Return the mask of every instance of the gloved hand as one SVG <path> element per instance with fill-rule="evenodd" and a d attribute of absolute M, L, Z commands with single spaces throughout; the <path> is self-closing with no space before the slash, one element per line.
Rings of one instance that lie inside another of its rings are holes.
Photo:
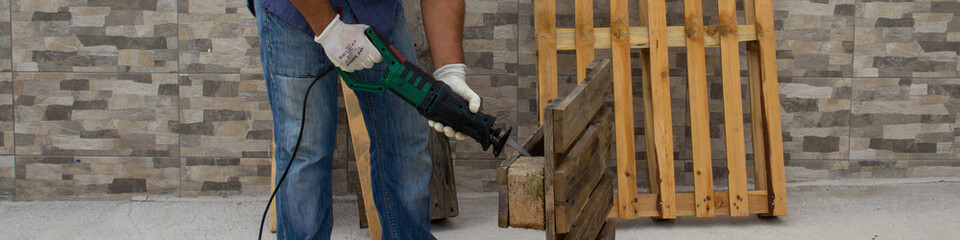
<path fill-rule="evenodd" d="M 459 95 L 468 101 L 468 108 L 473 113 L 478 113 L 481 103 L 481 99 L 465 82 L 465 74 L 466 66 L 460 62 L 455 64 L 448 64 L 436 70 L 433 74 L 436 79 L 443 82 L 448 85 L 453 92 Z M 428 125 L 437 131 L 443 133 L 448 137 L 454 137 L 458 140 L 462 140 L 467 138 L 467 135 L 455 131 L 450 127 L 428 119 Z"/>
<path fill-rule="evenodd" d="M 369 26 L 362 24 L 346 24 L 339 20 L 340 15 L 338 13 L 335 18 L 330 22 L 320 35 L 316 36 L 314 40 L 321 45 L 331 62 L 345 72 L 351 72 L 372 67 L 376 63 L 381 61 L 382 57 L 363 32 Z"/>

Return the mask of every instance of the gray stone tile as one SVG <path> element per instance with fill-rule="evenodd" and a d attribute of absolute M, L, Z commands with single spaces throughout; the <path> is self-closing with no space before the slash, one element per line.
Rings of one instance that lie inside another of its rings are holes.
<path fill-rule="evenodd" d="M 854 70 L 857 77 L 956 77 L 960 68 L 958 61 L 958 54 L 960 47 L 960 13 L 956 10 L 960 8 L 960 3 L 953 1 L 882 1 L 861 1 L 856 4 L 856 29 Z"/>
<path fill-rule="evenodd" d="M 862 160 L 858 161 L 851 161 L 849 167 L 850 171 L 849 178 L 906 178 L 953 177 L 960 176 L 960 162 L 953 160 Z"/>
<path fill-rule="evenodd" d="M 15 188 L 16 188 L 15 171 L 15 156 L 0 156 L 0 200 L 5 200 L 14 198 Z"/>
<path fill-rule="evenodd" d="M 37 1 L 13 0 L 11 6 L 13 46 L 13 68 L 17 71 L 108 72 L 170 72 L 177 71 L 177 51 L 178 47 L 176 25 L 177 17 L 175 0 L 147 0 L 115 1 L 107 0 L 73 1 L 62 0 L 52 1 Z M 4 41 L 0 37 L 0 50 Z"/>
<path fill-rule="evenodd" d="M 10 19 L 10 0 L 0 0 L 0 71 L 12 71 L 12 35 Z"/>
<path fill-rule="evenodd" d="M 457 192 L 463 193 L 470 192 L 496 192 L 497 173 L 496 169 L 500 162 L 501 161 L 481 160 L 475 160 L 457 159 L 454 163 L 454 171 L 457 187 L 456 185 Z M 492 188 L 490 188 L 490 183 L 494 183 Z"/>
<path fill-rule="evenodd" d="M 181 195 L 185 197 L 193 197 L 203 195 L 234 195 L 238 194 L 251 195 L 257 195 L 268 194 L 270 190 L 271 159 L 267 158 L 181 158 L 179 161 L 182 171 L 180 178 Z"/>
<path fill-rule="evenodd" d="M 845 160 L 815 160 L 811 161 L 805 160 L 789 160 L 785 162 L 785 172 L 786 182 L 790 183 L 795 182 L 806 182 L 823 180 L 848 178 L 851 174 L 852 163 Z"/>
<path fill-rule="evenodd" d="M 10 155 L 14 153 L 14 137 L 13 90 L 12 73 L 0 73 L 0 155 Z"/>
<path fill-rule="evenodd" d="M 464 40 L 463 44 L 465 63 L 468 67 L 467 74 L 503 74 L 516 73 L 518 46 L 518 22 L 517 18 L 518 4 L 516 0 L 478 0 L 474 1 L 466 1 L 467 10 L 464 17 Z"/>
<path fill-rule="evenodd" d="M 266 86 L 261 74 L 186 74 L 180 76 L 179 83 L 180 107 L 180 130 L 182 157 L 265 157 L 269 154 L 273 132 L 272 116 L 267 98 Z"/>
<path fill-rule="evenodd" d="M 860 79 L 854 80 L 851 129 L 851 160 L 935 160 L 956 159 L 960 150 L 956 129 L 960 129 L 957 118 L 958 107 L 960 103 L 960 79 L 912 79 L 883 78 L 879 79 Z"/>
<path fill-rule="evenodd" d="M 777 52 L 777 61 L 780 76 L 805 77 L 853 77 L 854 25 L 854 0 L 837 0 L 819 1 L 797 0 L 774 1 L 774 10 Z"/>
<path fill-rule="evenodd" d="M 783 81 L 779 84 L 781 107 L 781 121 L 782 125 L 784 154 L 785 159 L 818 160 L 844 160 L 848 158 L 850 149 L 849 143 L 850 139 L 851 97 L 852 78 L 795 78 Z"/>
<path fill-rule="evenodd" d="M 77 155 L 100 156 L 179 156 L 179 144 L 177 111 L 178 99 L 176 90 L 177 74 L 117 73 L 16 73 L 14 85 L 16 124 L 16 155 Z"/>
<path fill-rule="evenodd" d="M 179 13 L 178 38 L 182 46 L 179 51 L 181 73 L 262 73 L 259 54 L 259 41 L 255 19 L 246 8 L 247 0 L 178 0 Z"/>
<path fill-rule="evenodd" d="M 133 196 L 144 195 L 177 195 L 179 190 L 179 177 L 180 173 L 179 158 L 121 157 L 76 157 L 66 156 L 52 157 L 30 156 L 17 156 L 15 168 L 16 182 L 16 199 L 21 200 L 104 199 L 129 199 Z"/>

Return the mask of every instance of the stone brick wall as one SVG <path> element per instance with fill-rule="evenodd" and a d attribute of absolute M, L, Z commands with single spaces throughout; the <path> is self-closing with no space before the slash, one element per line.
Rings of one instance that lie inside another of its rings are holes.
<path fill-rule="evenodd" d="M 269 191 L 271 119 L 262 81 L 256 25 L 243 0 L 0 0 L 0 199 L 118 199 L 155 194 L 182 196 L 242 194 L 260 195 Z M 960 175 L 960 99 L 960 3 L 952 0 L 875 1 L 871 0 L 774 0 L 785 152 L 788 181 L 847 178 L 934 177 Z M 533 6 L 531 0 L 467 0 L 464 44 L 470 85 L 484 98 L 484 110 L 498 117 L 498 122 L 517 127 L 516 135 L 524 139 L 536 128 L 536 56 L 533 35 Z M 687 109 L 684 49 L 670 49 L 677 175 L 683 184 L 690 184 L 690 137 Z M 458 192 L 495 191 L 497 160 L 472 142 L 453 142 Z M 724 170 L 724 160 L 718 49 L 708 49 L 712 143 L 718 182 Z M 333 172 L 335 194 L 351 194 L 357 182 L 345 117 L 341 114 Z M 403 0 L 422 66 L 431 67 L 417 1 Z M 569 90 L 575 81 L 573 52 L 560 53 L 561 92 Z M 558 2 L 558 26 L 573 27 L 573 3 L 566 0 Z M 682 25 L 682 0 L 667 0 L 669 25 Z M 608 1 L 595 2 L 597 26 L 609 25 Z M 716 24 L 716 2 L 704 1 L 705 24 Z M 634 60 L 634 93 L 639 93 L 639 61 Z M 636 107 L 637 133 L 643 133 L 642 107 Z M 638 24 L 636 2 L 629 1 L 632 25 Z M 637 136 L 637 157 L 644 158 L 643 136 Z M 600 50 L 597 57 L 609 57 L 609 51 Z"/>

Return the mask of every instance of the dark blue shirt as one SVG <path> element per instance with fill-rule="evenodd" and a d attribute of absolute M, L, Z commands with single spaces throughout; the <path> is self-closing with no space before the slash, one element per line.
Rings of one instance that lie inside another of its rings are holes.
<path fill-rule="evenodd" d="M 400 0 L 329 0 L 333 6 L 334 10 L 341 14 L 341 9 L 350 9 L 360 23 L 375 27 L 385 36 L 391 36 L 393 26 L 397 9 L 401 4 Z M 260 0 L 265 9 L 274 14 L 288 23 L 304 31 L 313 35 L 317 35 L 320 33 L 314 33 L 312 29 L 298 10 L 292 4 L 289 0 Z M 253 0 L 248 0 L 248 5 L 252 12 Z"/>

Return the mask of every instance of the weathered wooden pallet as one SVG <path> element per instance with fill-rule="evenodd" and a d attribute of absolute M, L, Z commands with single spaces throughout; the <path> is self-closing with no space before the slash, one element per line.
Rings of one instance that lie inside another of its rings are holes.
<path fill-rule="evenodd" d="M 566 97 L 557 99 L 546 107 L 544 125 L 522 145 L 535 157 L 522 157 L 516 154 L 512 155 L 498 169 L 500 180 L 500 227 L 506 226 L 545 229 L 547 239 L 592 239 L 612 236 L 614 225 L 607 222 L 607 216 L 613 205 L 613 183 L 615 175 L 607 170 L 612 151 L 613 111 L 604 104 L 612 93 L 611 71 L 612 67 L 610 60 L 596 61 L 586 69 L 585 77 Z"/>
<path fill-rule="evenodd" d="M 753 213 L 762 216 L 780 216 L 786 214 L 786 197 L 777 74 L 771 0 L 740 0 L 744 8 L 744 24 L 737 25 L 737 0 L 717 0 L 718 26 L 703 26 L 702 0 L 683 0 L 684 26 L 668 26 L 664 0 L 638 0 L 640 26 L 630 26 L 628 0 L 610 0 L 610 27 L 593 27 L 593 0 L 575 0 L 575 28 L 556 28 L 556 0 L 534 0 L 534 19 L 538 61 L 538 97 L 542 124 L 547 125 L 551 119 L 547 105 L 558 96 L 557 51 L 575 50 L 576 54 L 577 80 L 587 79 L 586 65 L 594 58 L 595 49 L 611 49 L 612 59 L 617 181 L 616 205 L 610 215 L 625 219 L 648 217 L 671 219 L 680 216 L 710 217 L 717 215 L 746 216 Z M 692 154 L 693 152 L 694 193 L 677 193 L 674 172 L 672 110 L 670 92 L 668 51 L 669 47 L 684 47 L 686 51 Z M 709 126 L 708 87 L 706 80 L 705 47 L 719 47 L 721 53 L 723 110 L 727 168 L 728 192 L 714 192 Z M 630 49 L 639 49 L 640 57 L 646 164 L 650 193 L 637 193 L 633 94 Z M 754 157 L 754 189 L 749 189 L 746 168 L 746 152 L 740 78 L 740 42 L 745 42 Z"/>

